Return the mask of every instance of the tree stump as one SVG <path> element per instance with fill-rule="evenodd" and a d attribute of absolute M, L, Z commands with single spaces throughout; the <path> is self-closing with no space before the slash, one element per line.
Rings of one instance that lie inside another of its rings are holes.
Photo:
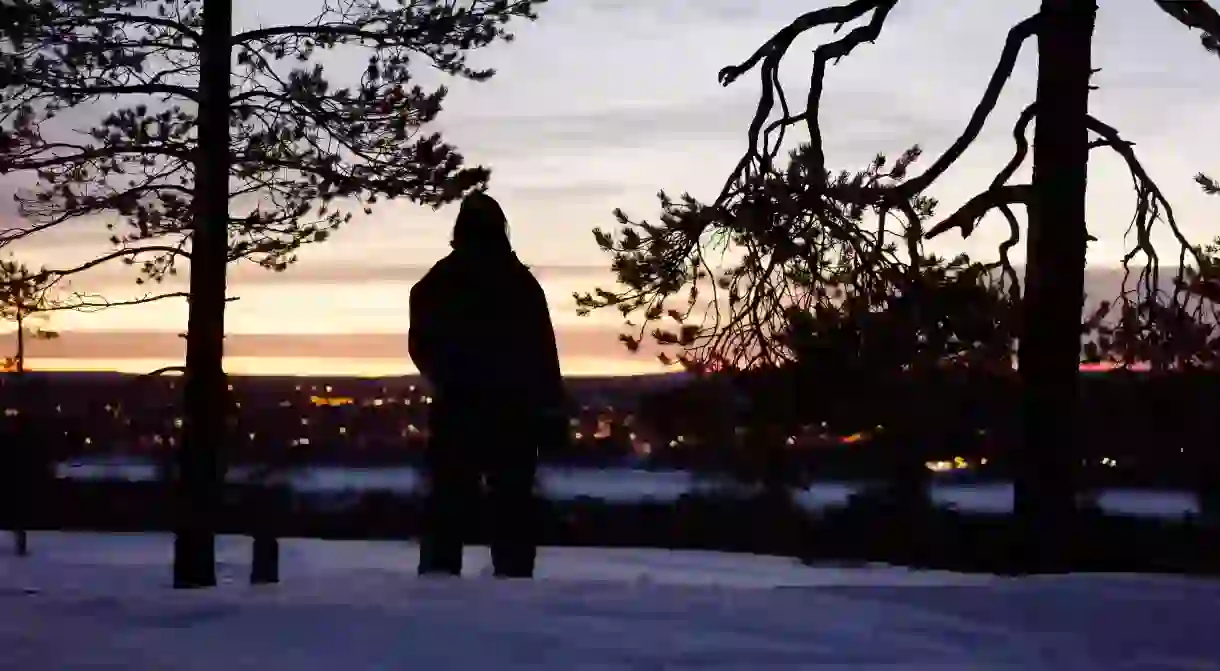
<path fill-rule="evenodd" d="M 271 584 L 279 582 L 279 540 L 270 529 L 261 529 L 253 535 L 252 558 L 250 580 L 250 584 Z"/>

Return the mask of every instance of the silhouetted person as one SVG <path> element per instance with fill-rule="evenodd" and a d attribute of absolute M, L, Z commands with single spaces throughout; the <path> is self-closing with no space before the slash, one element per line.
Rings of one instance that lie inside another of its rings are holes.
<path fill-rule="evenodd" d="M 554 333 L 543 288 L 512 251 L 505 215 L 495 200 L 479 192 L 464 199 L 453 230 L 450 254 L 438 262 L 410 291 L 409 352 L 416 366 L 433 387 L 434 401 L 430 409 L 431 437 L 424 457 L 430 486 L 425 501 L 419 572 L 461 574 L 464 536 L 475 520 L 482 480 L 486 477 L 492 559 L 497 577 L 532 577 L 537 545 L 538 512 L 533 495 L 538 449 L 568 430 L 562 409 L 564 394 Z"/>

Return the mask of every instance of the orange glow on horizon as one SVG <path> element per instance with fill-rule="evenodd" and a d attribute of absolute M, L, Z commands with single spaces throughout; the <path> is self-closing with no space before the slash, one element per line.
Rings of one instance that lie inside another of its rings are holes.
<path fill-rule="evenodd" d="M 237 375 L 389 377 L 418 375 L 417 369 L 406 359 L 368 359 L 333 357 L 236 357 L 225 357 L 226 372 Z M 170 366 L 182 365 L 180 361 L 136 358 L 128 359 L 54 358 L 27 358 L 25 368 L 26 372 L 110 372 L 140 374 Z M 606 358 L 585 357 L 567 360 L 562 363 L 564 375 L 570 377 L 613 377 L 682 371 L 682 366 L 678 364 L 667 366 L 645 357 L 627 358 Z M 1080 372 L 1105 372 L 1122 368 L 1118 363 L 1081 363 Z M 1132 371 L 1148 371 L 1149 365 L 1135 364 L 1128 367 Z M 0 374 L 15 373 L 14 366 L 0 365 Z"/>
<path fill-rule="evenodd" d="M 309 358 L 276 357 L 225 357 L 225 372 L 235 375 L 268 376 L 401 377 L 419 374 L 408 359 L 366 359 L 331 357 Z M 134 374 L 146 373 L 169 366 L 181 366 L 181 361 L 154 359 L 137 359 L 40 358 L 27 360 L 27 370 L 45 372 L 112 372 Z M 568 377 L 612 377 L 673 372 L 674 368 L 667 368 L 656 361 L 641 357 L 637 359 L 588 357 L 568 359 L 562 362 L 563 374 Z"/>

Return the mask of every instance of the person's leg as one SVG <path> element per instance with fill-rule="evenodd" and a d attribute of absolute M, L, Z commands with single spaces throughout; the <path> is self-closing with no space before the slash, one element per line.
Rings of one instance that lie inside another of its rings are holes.
<path fill-rule="evenodd" d="M 462 435 L 442 426 L 435 431 L 427 448 L 425 463 L 426 491 L 421 522 L 419 574 L 442 574 L 461 575 L 464 538 L 478 495 L 478 470 L 467 455 Z"/>
<path fill-rule="evenodd" d="M 540 511 L 533 490 L 537 465 L 537 451 L 524 441 L 525 436 L 511 436 L 503 443 L 493 447 L 494 453 L 488 458 L 488 492 L 490 515 L 490 544 L 494 572 L 497 577 L 520 578 L 532 578 L 535 566 L 540 520 Z"/>

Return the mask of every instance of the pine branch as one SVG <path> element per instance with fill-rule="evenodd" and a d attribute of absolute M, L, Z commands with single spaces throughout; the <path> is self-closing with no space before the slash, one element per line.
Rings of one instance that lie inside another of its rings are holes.
<path fill-rule="evenodd" d="M 172 299 L 190 299 L 189 292 L 168 292 L 156 294 L 149 294 L 135 298 L 116 300 L 108 299 L 98 294 L 88 294 L 75 292 L 68 297 L 62 299 L 53 306 L 45 308 L 41 312 L 66 311 L 73 311 L 85 313 L 91 313 L 118 307 L 141 305 Z M 238 301 L 239 297 L 226 297 L 226 302 Z"/>
<path fill-rule="evenodd" d="M 194 41 L 199 41 L 202 34 L 191 28 L 185 23 L 165 17 L 160 17 L 141 14 L 106 12 L 97 12 L 86 15 L 95 24 L 98 20 L 113 23 L 132 24 L 139 25 L 156 26 L 168 29 L 178 33 Z M 74 25 L 76 21 L 70 21 L 68 25 Z"/>
<path fill-rule="evenodd" d="M 248 260 L 279 271 L 294 263 L 299 247 L 322 241 L 361 210 L 368 212 L 381 199 L 404 197 L 436 208 L 486 184 L 490 172 L 480 166 L 466 166 L 459 151 L 422 127 L 438 118 L 446 89 L 426 91 L 414 83 L 410 67 L 421 60 L 445 73 L 482 81 L 493 72 L 468 69 L 466 60 L 471 51 L 513 37 L 506 31 L 511 20 L 530 19 L 543 0 L 472 0 L 468 2 L 407 2 L 394 7 L 370 0 L 340 0 L 307 25 L 262 27 L 231 36 L 238 67 L 231 77 L 229 262 Z M 70 276 L 114 259 L 141 266 L 138 283 L 171 275 L 193 241 L 198 121 L 194 105 L 176 105 L 176 98 L 197 102 L 202 18 L 198 2 L 167 2 L 154 7 L 160 14 L 145 16 L 127 0 L 8 0 L 0 10 L 0 172 L 30 171 L 38 177 L 37 187 L 18 194 L 26 224 L 0 233 L 0 247 L 31 238 L 78 217 L 117 211 L 126 221 L 107 225 L 117 250 L 76 268 L 47 271 L 47 277 Z M 354 89 L 333 88 L 317 59 L 319 48 L 363 47 L 369 60 Z M 100 121 L 79 139 L 59 135 L 54 119 L 70 108 L 80 117 L 94 99 L 130 100 L 128 107 L 99 113 Z"/>
<path fill-rule="evenodd" d="M 142 247 L 117 250 L 103 255 L 71 268 L 44 270 L 36 274 L 35 277 L 46 278 L 62 278 L 75 275 L 117 259 L 133 258 L 140 255 L 152 253 L 190 259 L 190 253 L 176 247 L 157 245 L 147 245 Z"/>
<path fill-rule="evenodd" d="M 63 142 L 45 142 L 30 147 L 24 151 L 10 155 L 0 165 L 0 175 L 25 170 L 37 171 L 48 168 L 96 161 L 106 159 L 117 159 L 127 155 L 162 156 L 183 159 L 190 159 L 189 148 L 185 146 L 164 146 L 148 144 L 114 144 L 100 147 Z M 58 150 L 72 150 L 77 153 L 42 156 Z M 31 155 L 35 158 L 24 158 Z"/>
<path fill-rule="evenodd" d="M 160 95 L 175 96 L 197 102 L 198 96 L 196 91 L 187 87 L 167 84 L 149 84 L 101 86 L 79 86 L 75 87 L 53 86 L 46 86 L 41 89 L 47 94 L 72 100 L 79 104 L 80 99 L 94 98 L 102 96 L 114 96 L 135 94 L 144 95 Z"/>

